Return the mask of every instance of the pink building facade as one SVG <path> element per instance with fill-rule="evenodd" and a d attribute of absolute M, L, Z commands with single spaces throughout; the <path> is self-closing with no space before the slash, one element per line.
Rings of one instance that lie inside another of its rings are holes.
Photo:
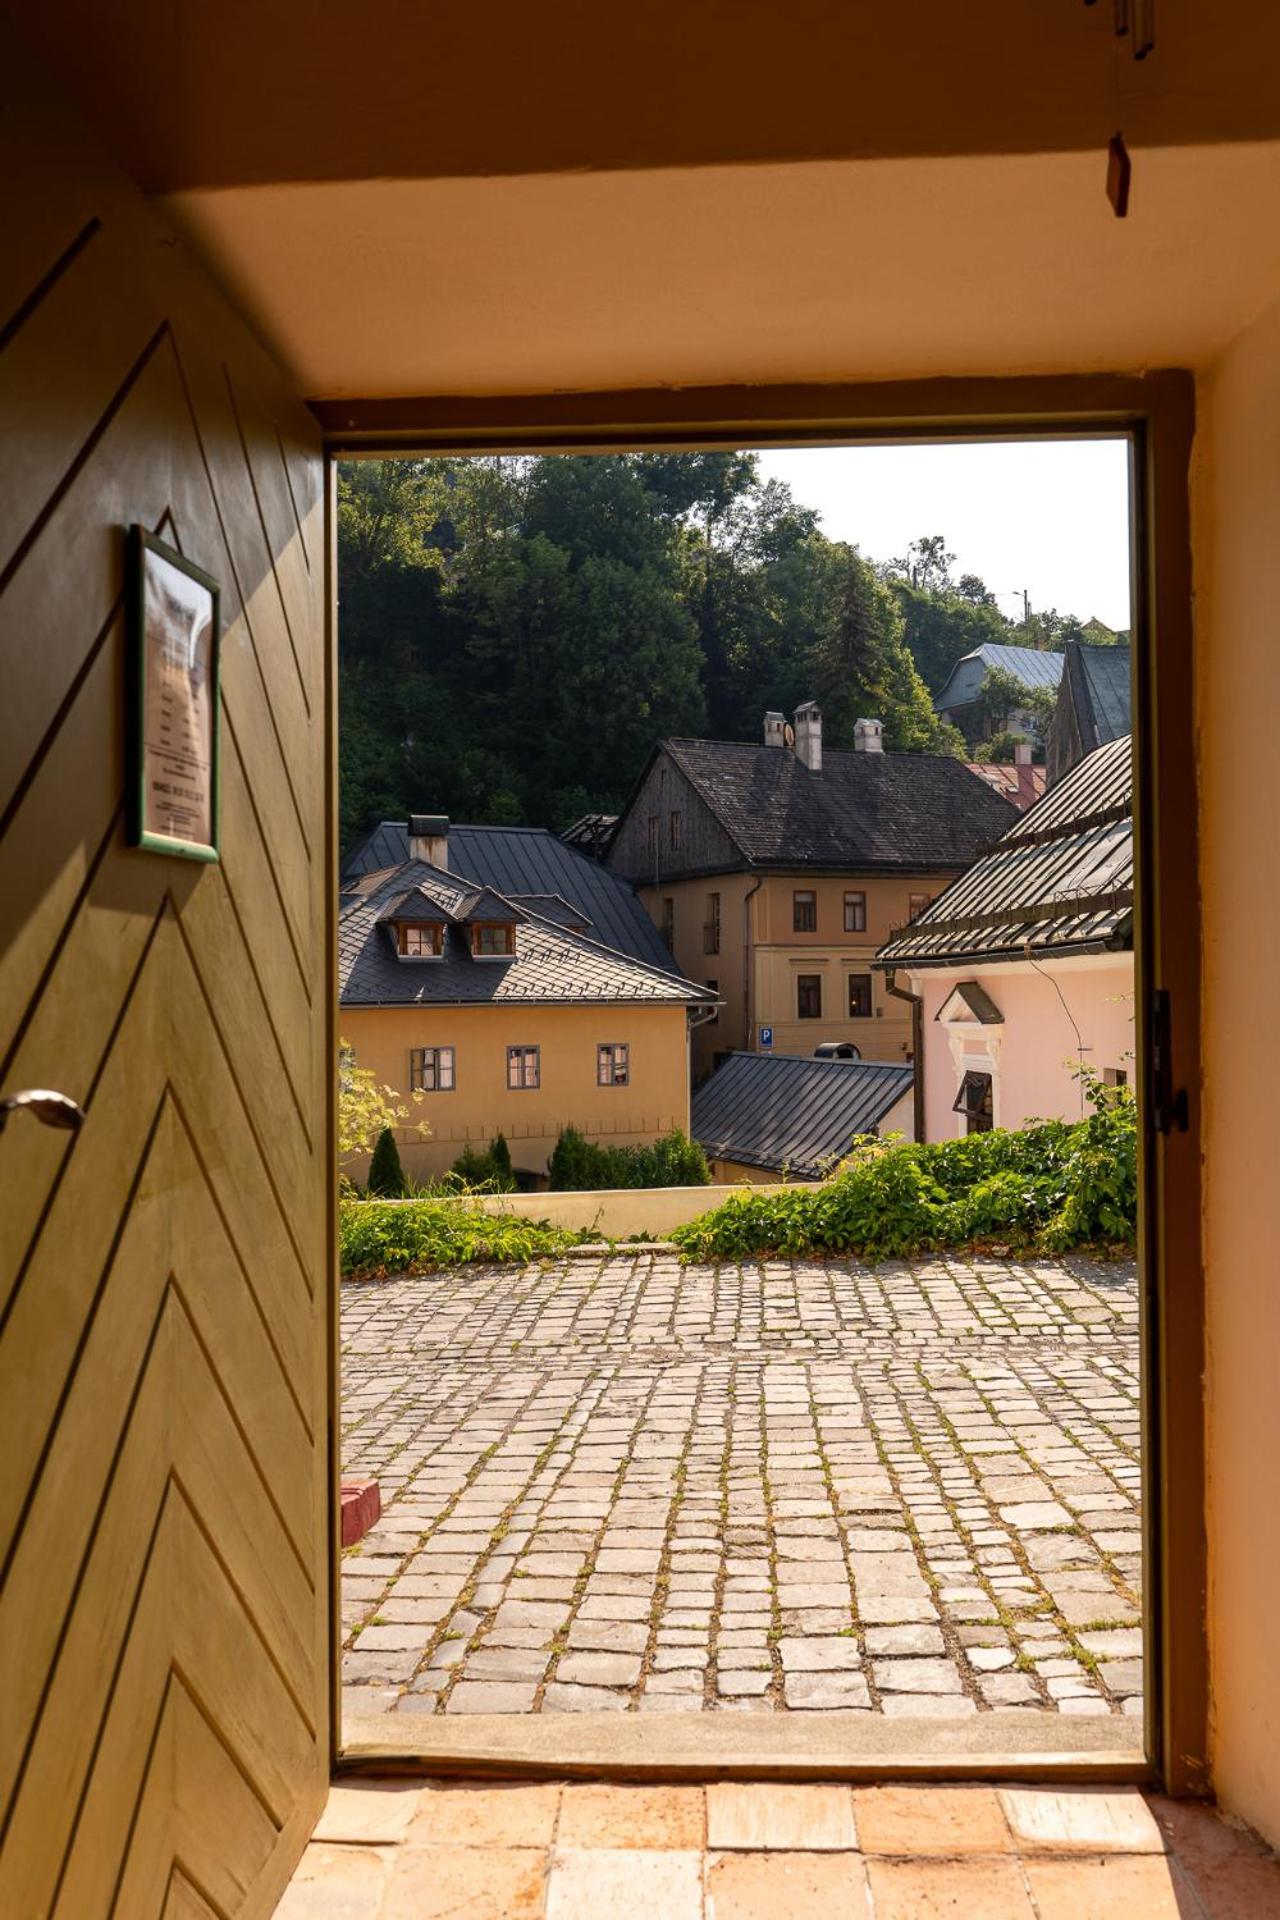
<path fill-rule="evenodd" d="M 933 1142 L 967 1133 L 971 1121 L 961 1094 L 968 1074 L 989 1078 L 992 1126 L 1018 1129 L 1040 1118 L 1080 1119 L 1087 1109 L 1077 1069 L 1080 1064 L 1109 1081 L 1132 1082 L 1134 1064 L 1134 997 L 1132 953 L 1005 961 L 980 969 L 942 967 L 898 977 L 899 983 L 922 997 L 921 1060 L 917 1063 L 924 1089 L 924 1138 Z M 957 989 L 977 985 L 981 995 L 967 995 Z M 984 1000 L 1001 1016 L 993 1020 Z"/>

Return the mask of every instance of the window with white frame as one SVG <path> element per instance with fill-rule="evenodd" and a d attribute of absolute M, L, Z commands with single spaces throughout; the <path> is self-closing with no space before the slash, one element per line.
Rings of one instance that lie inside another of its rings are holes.
<path fill-rule="evenodd" d="M 508 1046 L 507 1051 L 507 1082 L 509 1090 L 532 1090 L 540 1087 L 540 1046 Z"/>
<path fill-rule="evenodd" d="M 456 1085 L 455 1068 L 455 1049 L 451 1046 L 410 1049 L 409 1060 L 410 1091 L 435 1092 L 453 1091 Z"/>
<path fill-rule="evenodd" d="M 629 1084 L 629 1043 L 600 1043 L 597 1049 L 597 1081 L 600 1086 L 625 1086 Z"/>

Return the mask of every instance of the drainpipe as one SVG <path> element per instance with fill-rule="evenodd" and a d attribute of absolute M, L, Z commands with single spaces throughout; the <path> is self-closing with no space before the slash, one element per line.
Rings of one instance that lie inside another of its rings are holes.
<path fill-rule="evenodd" d="M 923 997 L 897 985 L 895 969 L 888 968 L 885 975 L 885 988 L 889 995 L 911 1004 L 912 1058 L 914 1071 L 913 1084 L 913 1122 L 916 1142 L 924 1143 L 925 1129 L 923 1035 Z"/>
<path fill-rule="evenodd" d="M 751 901 L 763 884 L 763 876 L 759 876 L 744 897 L 744 917 L 743 928 L 744 950 L 744 1050 L 751 1051 L 751 1035 L 753 1023 L 751 916 Z"/>

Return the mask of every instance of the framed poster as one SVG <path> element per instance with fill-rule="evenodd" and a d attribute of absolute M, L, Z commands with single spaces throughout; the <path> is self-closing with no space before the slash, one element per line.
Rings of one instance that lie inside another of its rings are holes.
<path fill-rule="evenodd" d="M 220 591 L 217 581 L 146 529 L 136 525 L 130 529 L 128 563 L 128 638 L 130 741 L 127 787 L 130 843 L 141 848 L 205 862 L 219 858 L 219 708 Z"/>

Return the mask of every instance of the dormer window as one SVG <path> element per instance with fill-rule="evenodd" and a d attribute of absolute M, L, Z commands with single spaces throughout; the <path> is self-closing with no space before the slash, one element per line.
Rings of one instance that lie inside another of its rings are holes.
<path fill-rule="evenodd" d="M 437 923 L 397 922 L 395 927 L 397 951 L 401 957 L 416 959 L 441 957 L 443 950 L 444 927 Z"/>
<path fill-rule="evenodd" d="M 504 958 L 514 956 L 516 951 L 516 926 L 509 922 L 475 922 L 472 926 L 472 953 L 475 958 Z"/>

